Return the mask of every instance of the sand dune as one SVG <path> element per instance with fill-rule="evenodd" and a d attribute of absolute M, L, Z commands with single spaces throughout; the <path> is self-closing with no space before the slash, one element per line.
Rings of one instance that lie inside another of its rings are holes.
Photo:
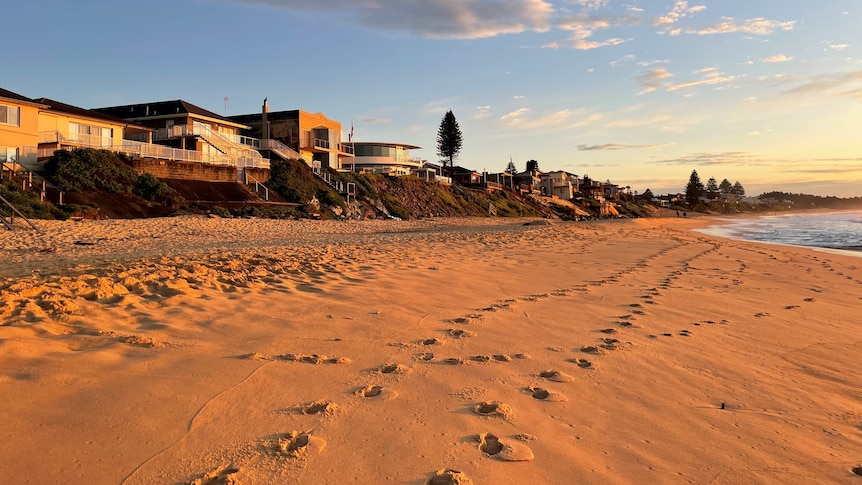
<path fill-rule="evenodd" d="M 4 396 L 0 446 L 4 475 L 10 483 L 245 483 L 477 483 L 838 483 L 857 478 L 862 461 L 862 332 L 857 311 L 862 305 L 862 259 L 801 249 L 720 239 L 693 232 L 708 220 L 659 219 L 527 226 L 518 221 L 484 219 L 345 223 L 183 217 L 134 221 L 40 222 L 43 232 L 2 232 L 0 284 L 0 395 Z"/>

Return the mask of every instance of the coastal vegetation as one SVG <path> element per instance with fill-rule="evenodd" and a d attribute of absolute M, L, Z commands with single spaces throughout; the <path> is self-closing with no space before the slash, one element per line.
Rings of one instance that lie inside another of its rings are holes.
<path fill-rule="evenodd" d="M 65 219 L 74 216 L 93 218 L 109 217 L 116 218 L 161 216 L 181 212 L 208 212 L 226 217 L 295 218 L 387 218 L 410 219 L 429 217 L 499 216 L 504 217 L 546 217 L 575 220 L 602 214 L 602 203 L 582 194 L 571 201 L 539 196 L 525 197 L 509 190 L 487 190 L 459 185 L 448 186 L 422 180 L 415 176 L 396 177 L 379 174 L 348 172 L 331 172 L 332 176 L 356 187 L 349 200 L 318 178 L 304 160 L 272 161 L 268 186 L 270 199 L 263 201 L 241 184 L 167 179 L 162 180 L 149 173 L 137 173 L 126 157 L 107 151 L 90 149 L 58 150 L 45 164 L 44 177 L 66 194 L 62 206 L 42 201 L 35 193 L 21 189 L 21 181 L 0 183 L 0 194 L 30 218 L 49 219 Z M 692 212 L 721 213 L 755 212 L 810 208 L 849 209 L 862 207 L 862 198 L 847 199 L 775 192 L 763 194 L 757 198 L 740 198 L 746 193 L 741 183 L 710 177 L 704 186 L 696 170 L 691 173 L 684 196 L 662 203 L 668 209 Z M 655 196 L 648 188 L 640 195 L 622 189 L 615 204 L 621 217 L 647 217 L 659 213 Z M 528 160 L 527 170 L 538 170 L 538 160 Z"/>

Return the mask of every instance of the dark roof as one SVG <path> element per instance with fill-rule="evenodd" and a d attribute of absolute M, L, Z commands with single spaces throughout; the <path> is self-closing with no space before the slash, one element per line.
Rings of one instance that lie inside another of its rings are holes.
<path fill-rule="evenodd" d="M 267 117 L 268 121 L 277 121 L 291 119 L 298 119 L 300 110 L 290 110 L 286 111 L 268 112 Z M 262 113 L 251 113 L 253 114 L 248 114 L 229 116 L 228 118 L 233 121 L 239 123 L 244 123 L 260 121 L 262 118 Z"/>
<path fill-rule="evenodd" d="M 128 126 L 132 126 L 143 129 L 149 129 L 142 126 L 129 122 L 124 119 L 109 115 L 93 110 L 86 109 L 67 104 L 47 98 L 40 98 L 33 101 L 48 106 L 50 110 L 74 115 L 84 117 L 92 118 Z"/>
<path fill-rule="evenodd" d="M 22 101 L 33 102 L 33 100 L 13 92 L 0 88 L 0 97 Z"/>
<path fill-rule="evenodd" d="M 31 99 L 19 94 L 0 88 L 0 98 L 4 98 L 31 104 L 38 104 L 38 101 Z"/>
<path fill-rule="evenodd" d="M 175 100 L 171 101 L 164 101 L 98 108 L 93 110 L 113 116 L 126 119 L 136 118 L 141 119 L 148 117 L 161 116 L 172 114 L 194 114 L 224 121 L 230 122 L 233 121 L 220 115 L 182 100 Z"/>

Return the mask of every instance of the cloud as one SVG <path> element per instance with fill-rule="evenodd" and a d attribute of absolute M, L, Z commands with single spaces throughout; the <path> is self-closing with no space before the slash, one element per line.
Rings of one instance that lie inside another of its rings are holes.
<path fill-rule="evenodd" d="M 848 97 L 854 99 L 862 99 L 862 70 L 848 72 L 822 74 L 803 84 L 785 91 L 785 94 L 796 95 L 829 95 L 841 97 Z"/>
<path fill-rule="evenodd" d="M 702 85 L 712 85 L 728 83 L 735 80 L 735 76 L 724 76 L 717 70 L 713 68 L 699 71 L 705 75 L 703 79 L 698 80 L 669 85 L 665 88 L 669 92 Z"/>
<path fill-rule="evenodd" d="M 728 83 L 734 81 L 736 77 L 724 75 L 712 66 L 708 68 L 698 69 L 693 73 L 703 75 L 702 79 L 691 81 L 682 82 L 674 84 L 665 82 L 664 80 L 675 76 L 668 71 L 662 68 L 657 68 L 649 70 L 648 72 L 635 77 L 635 81 L 643 87 L 639 94 L 643 94 L 652 92 L 662 88 L 669 92 L 680 90 L 703 85 L 715 85 Z"/>
<path fill-rule="evenodd" d="M 318 0 L 311 2 L 304 0 L 232 0 L 241 3 L 267 5 L 296 11 L 327 12 L 333 13 L 347 21 L 371 28 L 392 31 L 402 31 L 436 39 L 471 39 L 486 38 L 529 31 L 545 32 L 549 29 L 554 6 L 546 0 L 433 0 L 414 1 L 394 0 Z"/>
<path fill-rule="evenodd" d="M 747 152 L 721 152 L 719 153 L 696 153 L 676 158 L 646 162 L 653 164 L 700 166 L 733 165 L 745 165 L 747 166 L 763 164 L 757 155 Z"/>
<path fill-rule="evenodd" d="M 663 80 L 674 76 L 670 72 L 662 68 L 656 68 L 650 70 L 646 73 L 638 76 L 634 79 L 643 87 L 642 93 L 648 93 L 656 90 L 660 88 L 664 85 Z"/>
<path fill-rule="evenodd" d="M 706 6 L 701 5 L 689 7 L 687 1 L 679 0 L 674 5 L 670 11 L 665 14 L 654 19 L 653 23 L 658 26 L 665 25 L 671 25 L 675 24 L 684 18 L 706 9 Z"/>
<path fill-rule="evenodd" d="M 491 106 L 488 105 L 476 107 L 476 111 L 473 116 L 474 119 L 483 119 L 488 117 L 492 115 Z"/>
<path fill-rule="evenodd" d="M 764 63 L 780 63 L 792 61 L 793 57 L 781 54 L 782 55 L 775 55 L 771 56 L 761 59 Z"/>
<path fill-rule="evenodd" d="M 831 44 L 827 47 L 832 50 L 839 51 L 846 49 L 850 45 L 846 44 Z"/>
<path fill-rule="evenodd" d="M 582 144 L 578 145 L 578 150 L 583 151 L 613 151 L 635 149 L 656 149 L 676 145 L 676 143 L 658 144 L 634 145 L 622 143 L 607 143 L 609 144 L 597 145 L 590 145 Z"/>
<path fill-rule="evenodd" d="M 734 33 L 745 33 L 763 36 L 770 35 L 779 30 L 788 31 L 793 29 L 796 21 L 777 21 L 760 18 L 751 19 L 739 21 L 731 17 L 723 17 L 719 23 L 715 25 L 701 29 L 688 29 L 684 32 L 688 34 L 707 35 Z"/>
<path fill-rule="evenodd" d="M 358 119 L 365 123 L 372 124 L 381 124 L 390 123 L 392 119 L 386 118 L 378 118 L 366 117 L 362 116 Z"/>
<path fill-rule="evenodd" d="M 603 117 L 599 114 L 592 114 L 588 115 L 581 110 L 575 111 L 564 109 L 541 116 L 533 118 L 529 116 L 531 112 L 531 108 L 522 108 L 508 113 L 500 117 L 499 121 L 507 127 L 521 129 L 534 129 L 538 128 L 547 129 L 567 129 L 581 127 L 599 120 Z"/>

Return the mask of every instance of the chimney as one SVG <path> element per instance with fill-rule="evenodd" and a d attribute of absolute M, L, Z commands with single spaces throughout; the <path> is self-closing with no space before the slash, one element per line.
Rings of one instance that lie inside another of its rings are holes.
<path fill-rule="evenodd" d="M 262 117 L 261 134 L 262 132 L 261 138 L 265 140 L 270 138 L 270 133 L 268 119 L 268 113 L 269 109 L 267 101 L 267 97 L 265 97 L 263 102 L 262 111 Z"/>

